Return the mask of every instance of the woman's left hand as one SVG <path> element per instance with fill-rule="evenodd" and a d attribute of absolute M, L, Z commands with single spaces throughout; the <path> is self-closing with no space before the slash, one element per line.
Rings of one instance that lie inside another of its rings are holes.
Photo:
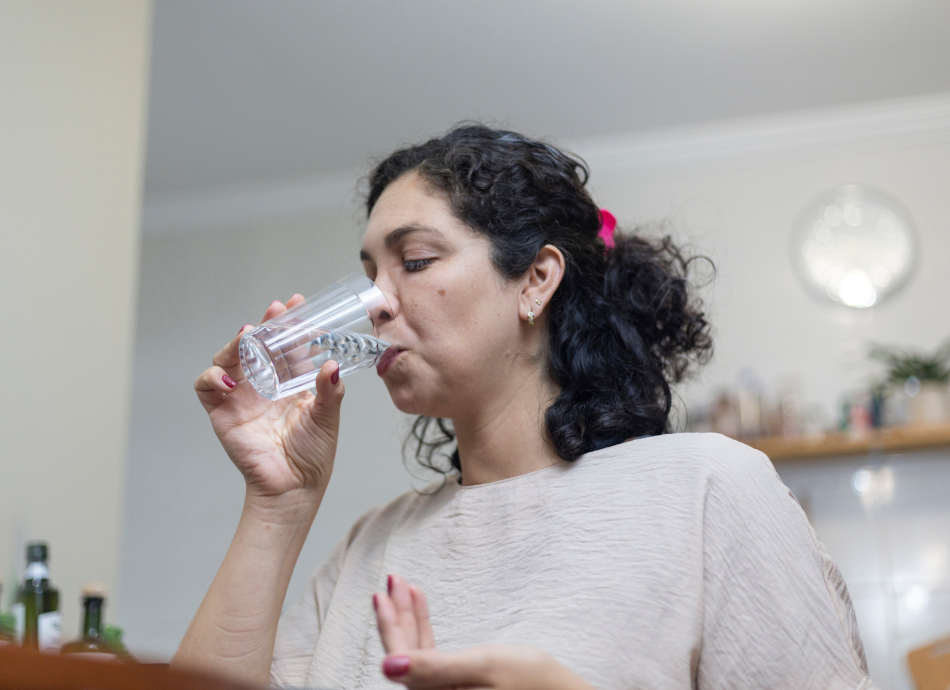
<path fill-rule="evenodd" d="M 547 654 L 534 648 L 510 645 L 484 645 L 449 653 L 440 652 L 435 646 L 425 595 L 417 586 L 407 584 L 401 577 L 391 575 L 388 579 L 388 593 L 376 593 L 373 598 L 380 635 L 387 655 L 383 663 L 383 672 L 388 678 L 413 690 L 447 690 L 451 688 L 464 688 L 502 690 L 594 690 L 591 686 Z"/>

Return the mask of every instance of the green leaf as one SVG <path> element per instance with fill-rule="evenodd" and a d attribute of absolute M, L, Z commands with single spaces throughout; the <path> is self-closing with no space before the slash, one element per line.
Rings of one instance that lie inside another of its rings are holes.
<path fill-rule="evenodd" d="M 109 624 L 106 624 L 103 629 L 103 635 L 110 646 L 119 651 L 123 652 L 127 652 L 123 642 L 122 643 L 123 630 L 121 627 Z"/>
<path fill-rule="evenodd" d="M 930 355 L 919 351 L 906 351 L 879 345 L 872 345 L 869 350 L 869 357 L 882 362 L 886 368 L 886 379 L 893 384 L 901 384 L 911 377 L 915 377 L 922 381 L 931 381 L 943 383 L 950 381 L 950 339 Z"/>

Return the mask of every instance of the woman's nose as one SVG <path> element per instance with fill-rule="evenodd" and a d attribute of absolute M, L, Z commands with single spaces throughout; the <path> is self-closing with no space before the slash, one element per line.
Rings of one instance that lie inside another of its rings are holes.
<path fill-rule="evenodd" d="M 374 319 L 377 331 L 388 323 L 394 320 L 398 313 L 399 307 L 398 299 L 387 280 L 382 276 L 378 276 L 375 281 L 376 286 L 385 298 L 384 302 L 375 310 Z"/>

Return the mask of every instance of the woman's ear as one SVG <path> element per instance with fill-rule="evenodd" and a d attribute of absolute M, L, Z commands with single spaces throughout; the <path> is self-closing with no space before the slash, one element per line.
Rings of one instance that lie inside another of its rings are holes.
<path fill-rule="evenodd" d="M 535 260 L 527 272 L 524 286 L 522 290 L 520 310 L 522 318 L 527 320 L 529 312 L 533 312 L 535 319 L 541 315 L 558 287 L 564 275 L 565 261 L 562 253 L 558 248 L 548 244 L 540 249 Z"/>

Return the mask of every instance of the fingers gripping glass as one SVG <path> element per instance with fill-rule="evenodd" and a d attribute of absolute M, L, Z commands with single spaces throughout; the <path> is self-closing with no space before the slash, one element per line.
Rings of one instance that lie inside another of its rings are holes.
<path fill-rule="evenodd" d="M 276 400 L 313 387 L 320 367 L 331 358 L 338 362 L 341 376 L 376 364 L 382 354 L 390 345 L 377 337 L 377 327 L 393 318 L 393 312 L 386 298 L 374 283 L 364 276 L 353 273 L 299 304 L 245 334 L 239 344 L 240 361 L 246 378 L 257 392 L 267 399 Z"/>

